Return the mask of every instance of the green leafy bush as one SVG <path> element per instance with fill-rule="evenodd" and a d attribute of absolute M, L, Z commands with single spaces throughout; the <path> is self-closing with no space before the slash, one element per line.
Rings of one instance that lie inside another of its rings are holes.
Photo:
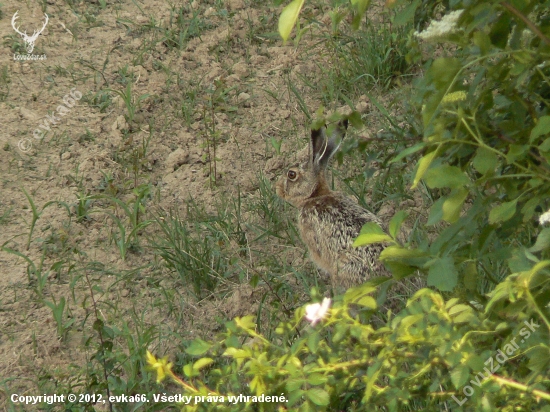
<path fill-rule="evenodd" d="M 432 289 L 422 289 L 410 298 L 405 309 L 381 323 L 371 294 L 380 280 L 374 280 L 335 298 L 332 308 L 323 316 L 319 314 L 320 326 L 303 325 L 304 308 L 297 310 L 292 321 L 280 324 L 271 340 L 257 333 L 251 317 L 229 321 L 225 334 L 214 344 L 196 340 L 187 350 L 187 355 L 198 357 L 183 368 L 186 395 L 222 395 L 224 400 L 192 402 L 184 408 L 191 410 L 242 410 L 244 404 L 254 410 L 445 410 L 550 410 L 550 227 L 544 227 L 550 205 L 550 63 L 550 1 L 512 1 L 456 0 L 444 1 L 390 1 L 403 25 L 427 11 L 445 15 L 428 26 L 415 22 L 422 30 L 409 35 L 409 60 L 425 65 L 425 73 L 415 84 L 417 92 L 410 114 L 419 113 L 418 126 L 423 135 L 412 146 L 403 146 L 393 159 L 394 163 L 416 160 L 411 189 L 423 189 L 435 199 L 423 232 L 406 243 L 397 242 L 397 231 L 406 214 L 399 212 L 390 226 L 391 244 L 380 256 L 398 279 L 421 272 Z M 299 16 L 304 1 L 295 1 L 281 18 L 285 40 Z M 256 403 L 251 398 L 241 403 L 227 402 L 227 397 L 241 394 L 249 396 L 284 396 L 284 401 Z M 390 240 L 376 228 L 368 227 L 357 240 L 358 245 Z M 356 23 L 369 1 L 351 1 Z M 161 375 L 171 368 L 153 358 L 150 363 Z M 414 137 L 414 124 L 410 131 L 394 130 L 397 136 Z M 320 306 L 310 307 L 306 311 L 319 310 Z"/>

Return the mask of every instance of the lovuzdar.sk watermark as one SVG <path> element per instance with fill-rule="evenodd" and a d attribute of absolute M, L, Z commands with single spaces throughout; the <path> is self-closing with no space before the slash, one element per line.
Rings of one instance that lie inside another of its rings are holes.
<path fill-rule="evenodd" d="M 473 385 L 467 385 L 463 387 L 464 398 L 459 399 L 454 395 L 451 396 L 459 406 L 462 406 L 475 392 L 474 386 L 480 387 L 483 381 L 499 370 L 500 366 L 503 364 L 519 350 L 520 347 L 516 340 L 520 337 L 516 336 L 507 344 L 502 348 L 497 350 L 496 354 L 490 357 L 484 362 L 486 375 L 482 372 L 478 372 L 470 382 Z M 524 321 L 525 326 L 519 332 L 519 334 L 522 338 L 520 343 L 524 343 L 540 326 L 539 324 L 535 323 L 533 319 L 529 321 Z"/>
<path fill-rule="evenodd" d="M 37 30 L 34 30 L 33 34 L 29 36 L 26 31 L 22 33 L 16 25 L 16 21 L 18 17 L 18 11 L 16 11 L 12 18 L 11 23 L 13 28 L 22 38 L 24 42 L 27 54 L 17 54 L 15 52 L 13 56 L 14 60 L 46 60 L 46 54 L 38 55 L 32 54 L 34 49 L 35 43 L 39 35 L 43 32 L 47 25 L 49 20 L 48 15 L 44 13 L 45 21 L 41 29 Z"/>

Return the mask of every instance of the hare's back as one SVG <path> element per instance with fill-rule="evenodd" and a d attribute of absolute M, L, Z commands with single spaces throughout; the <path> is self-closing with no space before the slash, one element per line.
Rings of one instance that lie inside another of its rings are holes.
<path fill-rule="evenodd" d="M 368 222 L 380 223 L 378 218 L 370 212 L 362 208 L 352 200 L 342 195 L 335 193 L 330 195 L 313 198 L 306 202 L 299 215 L 299 225 L 302 238 L 311 251 L 315 252 L 327 259 L 335 259 L 344 251 L 353 249 L 352 245 L 354 240 L 358 235 L 363 225 Z"/>

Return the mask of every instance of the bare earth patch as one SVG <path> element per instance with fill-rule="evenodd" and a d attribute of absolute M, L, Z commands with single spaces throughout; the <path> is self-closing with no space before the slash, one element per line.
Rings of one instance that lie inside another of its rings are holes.
<path fill-rule="evenodd" d="M 124 380 L 131 374 L 128 360 L 148 347 L 160 354 L 181 352 L 184 340 L 212 337 L 231 317 L 254 314 L 277 301 L 276 294 L 287 297 L 286 311 L 306 300 L 308 289 L 296 272 L 313 273 L 291 225 L 274 222 L 266 192 L 288 158 L 304 146 L 308 123 L 302 105 L 313 111 L 320 107 L 319 90 L 313 93 L 305 81 L 322 75 L 321 66 L 331 59 L 314 36 L 305 35 L 299 44 L 282 45 L 275 32 L 279 9 L 238 0 L 231 0 L 216 10 L 217 1 L 196 1 L 177 4 L 156 0 L 108 2 L 73 2 L 49 0 L 43 6 L 5 0 L 2 6 L 0 60 L 0 192 L 0 306 L 0 408 L 7 408 L 10 393 L 34 395 L 72 389 L 75 393 L 90 384 L 92 368 L 101 380 L 103 367 L 96 357 L 101 338 L 113 341 L 118 355 L 110 372 Z M 227 229 L 218 221 L 211 224 L 228 237 L 212 240 L 226 255 L 242 261 L 234 276 L 226 276 L 214 290 L 200 297 L 164 262 L 154 244 L 162 234 L 157 222 L 175 211 L 186 224 L 192 207 L 198 207 L 206 217 L 228 211 L 227 221 L 247 222 Z M 44 61 L 13 61 L 14 53 L 25 54 L 25 45 L 9 22 L 18 9 L 20 28 L 32 32 L 48 13 L 49 23 L 37 40 L 33 54 L 48 56 Z M 120 204 L 138 208 L 138 221 L 154 221 L 132 234 L 132 219 Z M 99 320 L 114 329 L 113 336 L 100 337 L 92 325 Z M 287 222 L 294 211 L 278 202 L 281 222 Z M 264 284 L 272 275 L 289 288 L 271 289 Z M 268 258 L 282 261 L 282 273 L 272 274 Z M 275 310 L 260 315 L 267 322 L 283 315 Z M 322 24 L 331 25 L 323 10 L 313 9 Z M 357 105 L 366 112 L 370 106 L 365 96 Z M 64 301 L 60 316 L 54 317 Z M 275 144 L 282 142 L 279 155 Z"/>

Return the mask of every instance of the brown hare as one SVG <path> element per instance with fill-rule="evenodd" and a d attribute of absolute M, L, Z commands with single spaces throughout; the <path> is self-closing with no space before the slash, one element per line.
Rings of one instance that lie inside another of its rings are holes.
<path fill-rule="evenodd" d="M 348 288 L 364 282 L 373 277 L 391 275 L 377 257 L 385 246 L 377 244 L 356 248 L 352 246 L 363 225 L 368 222 L 381 223 L 377 216 L 361 207 L 343 194 L 331 190 L 326 182 L 325 172 L 331 158 L 337 150 L 347 127 L 347 121 L 338 125 L 330 138 L 326 137 L 326 129 L 312 130 L 309 146 L 309 157 L 307 161 L 289 168 L 276 184 L 276 193 L 281 198 L 298 208 L 298 224 L 301 237 L 308 249 L 310 257 L 317 267 L 329 274 L 334 289 Z"/>

